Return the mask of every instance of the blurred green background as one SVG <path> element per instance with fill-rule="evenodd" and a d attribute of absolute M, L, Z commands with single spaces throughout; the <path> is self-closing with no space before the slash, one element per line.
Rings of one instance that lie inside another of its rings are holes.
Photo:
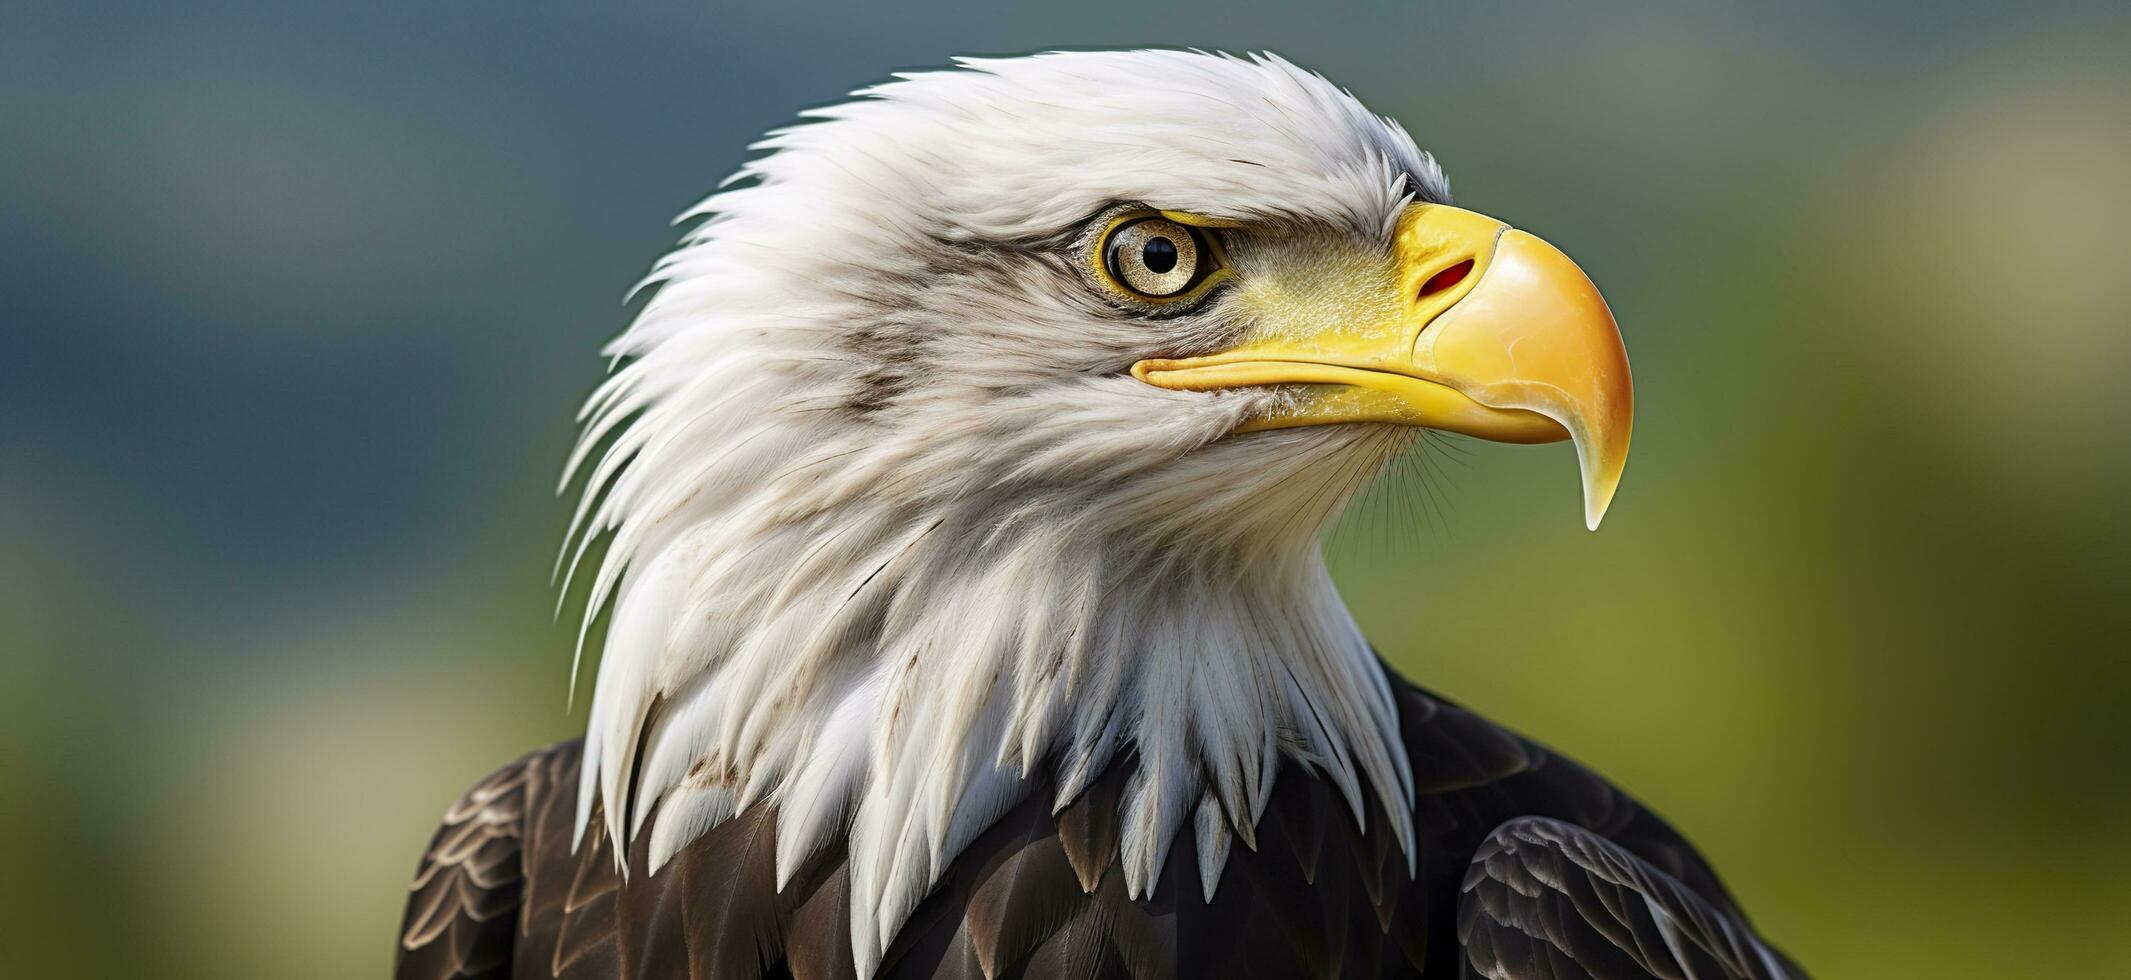
<path fill-rule="evenodd" d="M 1632 466 L 1603 532 L 1582 530 L 1571 453 L 1469 443 L 1426 457 L 1427 483 L 1361 507 L 1331 540 L 1336 572 L 1365 627 L 1410 675 L 1579 756 L 1639 792 L 1704 846 L 1766 931 L 1824 977 L 2131 976 L 2127 584 L 2131 584 L 2131 413 L 2117 383 L 2131 365 L 2131 7 L 1927 3 L 1638 6 L 1151 3 L 692 4 L 89 4 L 12 0 L 0 5 L 0 940 L 6 976 L 363 977 L 385 974 L 411 865 L 447 800 L 498 762 L 582 728 L 564 706 L 571 625 L 553 622 L 547 574 L 568 508 L 551 494 L 576 404 L 601 375 L 596 347 L 626 322 L 622 294 L 676 235 L 666 221 L 736 166 L 753 136 L 854 87 L 956 54 L 1150 43 L 1277 51 L 1328 74 L 1407 126 L 1448 167 L 1461 202 L 1534 229 L 1578 257 L 1612 299 L 1634 358 L 1640 410 Z"/>

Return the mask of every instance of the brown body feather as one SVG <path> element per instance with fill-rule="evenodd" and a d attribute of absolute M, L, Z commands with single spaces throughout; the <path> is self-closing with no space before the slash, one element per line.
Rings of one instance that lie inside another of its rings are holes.
<path fill-rule="evenodd" d="M 1380 812 L 1362 830 L 1332 785 L 1293 765 L 1280 773 L 1254 842 L 1231 851 L 1212 901 L 1203 901 L 1194 840 L 1180 838 L 1152 900 L 1129 900 L 1117 867 L 1117 803 L 1129 759 L 1055 816 L 1041 784 L 958 856 L 888 949 L 879 977 L 1049 980 L 1192 977 L 1748 978 L 1774 980 L 1803 974 L 1757 938 L 1709 867 L 1671 828 L 1596 774 L 1393 676 L 1415 783 L 1416 871 L 1412 876 Z M 451 810 L 419 866 L 402 931 L 399 978 L 854 978 L 845 855 L 836 847 L 814 856 L 782 891 L 775 888 L 775 808 L 758 804 L 704 834 L 652 876 L 639 838 L 624 882 L 595 820 L 577 849 L 570 836 L 581 747 L 575 741 L 535 752 L 482 781 Z"/>

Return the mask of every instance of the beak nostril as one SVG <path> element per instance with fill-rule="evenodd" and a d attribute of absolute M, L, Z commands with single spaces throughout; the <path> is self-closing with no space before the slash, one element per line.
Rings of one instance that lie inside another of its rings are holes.
<path fill-rule="evenodd" d="M 1473 260 L 1468 259 L 1444 269 L 1427 280 L 1420 290 L 1417 299 L 1423 299 L 1453 287 L 1463 280 L 1470 272 L 1474 265 Z"/>

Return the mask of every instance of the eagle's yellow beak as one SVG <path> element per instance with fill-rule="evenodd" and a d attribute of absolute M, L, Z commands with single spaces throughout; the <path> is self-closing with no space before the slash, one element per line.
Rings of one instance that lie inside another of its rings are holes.
<path fill-rule="evenodd" d="M 1300 385 L 1299 397 L 1244 425 L 1243 431 L 1348 422 L 1388 422 L 1430 427 L 1503 442 L 1538 443 L 1574 439 L 1583 477 L 1587 525 L 1595 530 L 1615 493 L 1629 447 L 1633 402 L 1629 365 L 1617 325 L 1595 286 L 1571 260 L 1547 242 L 1480 214 L 1442 205 L 1414 204 L 1400 218 L 1390 273 L 1368 291 L 1396 290 L 1396 296 L 1342 300 L 1342 310 L 1278 318 L 1234 349 L 1205 357 L 1140 361 L 1133 376 L 1151 384 L 1176 390 L 1210 390 L 1269 385 Z"/>

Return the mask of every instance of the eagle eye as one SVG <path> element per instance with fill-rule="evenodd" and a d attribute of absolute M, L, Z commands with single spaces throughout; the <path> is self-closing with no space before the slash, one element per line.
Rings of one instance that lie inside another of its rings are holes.
<path fill-rule="evenodd" d="M 1219 266 L 1217 255 L 1200 230 L 1163 216 L 1150 215 L 1118 221 L 1108 230 L 1097 253 L 1104 278 L 1131 298 L 1144 302 L 1169 303 L 1190 297 L 1207 284 Z"/>

